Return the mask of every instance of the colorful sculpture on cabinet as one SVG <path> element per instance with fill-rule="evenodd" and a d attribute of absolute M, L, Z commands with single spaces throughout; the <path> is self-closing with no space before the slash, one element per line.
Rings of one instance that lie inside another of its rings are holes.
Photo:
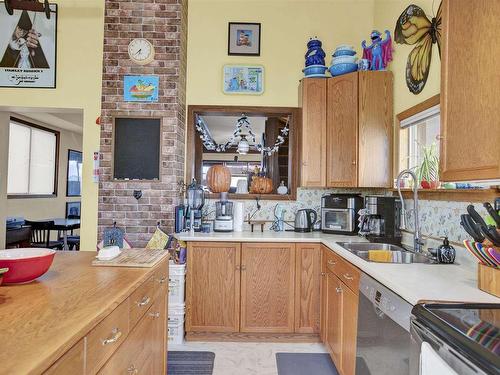
<path fill-rule="evenodd" d="M 395 42 L 399 44 L 415 45 L 408 57 L 406 67 L 406 78 L 407 86 L 412 93 L 416 95 L 420 93 L 425 86 L 428 77 L 432 55 L 432 47 L 434 43 L 437 43 L 440 56 L 442 21 L 441 3 L 439 6 L 436 16 L 429 20 L 424 11 L 419 7 L 412 4 L 406 8 L 397 20 L 394 33 L 395 37 Z"/>
<path fill-rule="evenodd" d="M 372 43 L 370 46 L 366 46 L 366 42 L 365 40 L 361 43 L 363 50 L 363 59 L 366 59 L 370 61 L 370 70 L 385 70 L 389 62 L 392 61 L 392 40 L 390 32 L 391 31 L 385 30 L 386 39 L 382 39 L 381 34 L 378 30 L 373 30 L 370 36 Z"/>
<path fill-rule="evenodd" d="M 326 77 L 325 72 L 328 69 L 325 65 L 325 59 L 326 55 L 322 47 L 322 43 L 316 36 L 315 38 L 311 38 L 307 44 L 307 51 L 305 55 L 305 68 L 303 71 L 306 77 Z"/>

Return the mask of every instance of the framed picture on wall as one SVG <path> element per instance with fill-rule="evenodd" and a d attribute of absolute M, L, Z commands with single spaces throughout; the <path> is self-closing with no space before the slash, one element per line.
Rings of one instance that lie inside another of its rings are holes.
<path fill-rule="evenodd" d="M 69 197 L 77 197 L 81 196 L 82 178 L 82 152 L 74 150 L 68 149 L 67 175 L 66 196 Z"/>
<path fill-rule="evenodd" d="M 57 4 L 50 4 L 50 18 L 46 17 L 45 13 L 23 10 L 14 10 L 12 15 L 8 14 L 3 1 L 0 5 L 0 87 L 41 88 L 56 88 L 57 21 Z"/>
<path fill-rule="evenodd" d="M 81 202 L 66 202 L 66 218 L 69 219 L 79 219 L 81 216 Z"/>
<path fill-rule="evenodd" d="M 256 23 L 230 22 L 228 28 L 228 55 L 245 56 L 260 56 L 261 27 L 261 23 Z"/>
<path fill-rule="evenodd" d="M 124 76 L 124 101 L 131 102 L 158 102 L 159 76 L 155 75 L 144 75 L 142 76 Z"/>
<path fill-rule="evenodd" d="M 223 68 L 223 90 L 224 94 L 236 94 L 259 95 L 263 94 L 264 90 L 264 67 L 259 65 L 245 66 L 247 65 L 225 65 Z"/>

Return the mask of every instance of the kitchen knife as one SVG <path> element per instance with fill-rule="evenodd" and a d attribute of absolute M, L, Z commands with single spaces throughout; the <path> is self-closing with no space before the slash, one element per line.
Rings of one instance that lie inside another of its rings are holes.
<path fill-rule="evenodd" d="M 497 266 L 496 262 L 494 258 L 492 259 L 490 255 L 482 245 L 481 243 L 476 242 L 472 245 L 474 245 L 477 251 L 485 260 L 488 265 L 495 267 Z"/>
<path fill-rule="evenodd" d="M 471 217 L 467 214 L 462 214 L 461 217 L 461 221 L 460 223 L 464 229 L 474 240 L 475 241 L 479 242 L 483 242 L 485 239 L 477 225 Z"/>
<path fill-rule="evenodd" d="M 468 240 L 464 240 L 463 243 L 465 247 L 472 255 L 478 259 L 481 264 L 487 265 L 488 263 L 484 260 L 483 256 L 478 254 L 476 249 L 472 242 Z"/>
<path fill-rule="evenodd" d="M 491 248 L 487 248 L 487 250 L 491 257 L 496 260 L 497 265 L 500 265 L 500 253 L 495 250 L 496 249 L 489 247 Z"/>
<path fill-rule="evenodd" d="M 481 227 L 483 233 L 487 239 L 493 243 L 493 245 L 499 247 L 500 245 L 500 235 L 496 228 L 492 226 L 488 228 Z"/>
<path fill-rule="evenodd" d="M 489 214 L 493 219 L 495 221 L 496 225 L 497 228 L 500 229 L 500 216 L 497 212 L 492 206 L 489 202 L 485 202 L 483 205 L 486 209 Z"/>
<path fill-rule="evenodd" d="M 482 217 L 475 209 L 474 205 L 471 204 L 467 206 L 467 211 L 468 213 L 472 218 L 480 227 L 484 226 L 485 228 L 489 228 L 488 227 L 486 223 Z"/>

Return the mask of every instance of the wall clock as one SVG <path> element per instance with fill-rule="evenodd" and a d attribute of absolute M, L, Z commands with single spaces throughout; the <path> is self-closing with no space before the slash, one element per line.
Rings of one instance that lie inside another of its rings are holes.
<path fill-rule="evenodd" d="M 128 53 L 131 60 L 135 63 L 141 65 L 145 65 L 153 61 L 155 52 L 152 43 L 147 40 L 143 38 L 137 38 L 132 40 L 129 44 L 128 49 Z"/>

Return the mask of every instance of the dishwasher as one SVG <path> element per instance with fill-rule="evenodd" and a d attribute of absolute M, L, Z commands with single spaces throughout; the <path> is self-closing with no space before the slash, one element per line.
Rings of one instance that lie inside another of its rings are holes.
<path fill-rule="evenodd" d="M 356 353 L 356 375 L 409 375 L 410 342 L 410 320 L 412 305 L 371 277 L 362 273 L 360 283 Z"/>

